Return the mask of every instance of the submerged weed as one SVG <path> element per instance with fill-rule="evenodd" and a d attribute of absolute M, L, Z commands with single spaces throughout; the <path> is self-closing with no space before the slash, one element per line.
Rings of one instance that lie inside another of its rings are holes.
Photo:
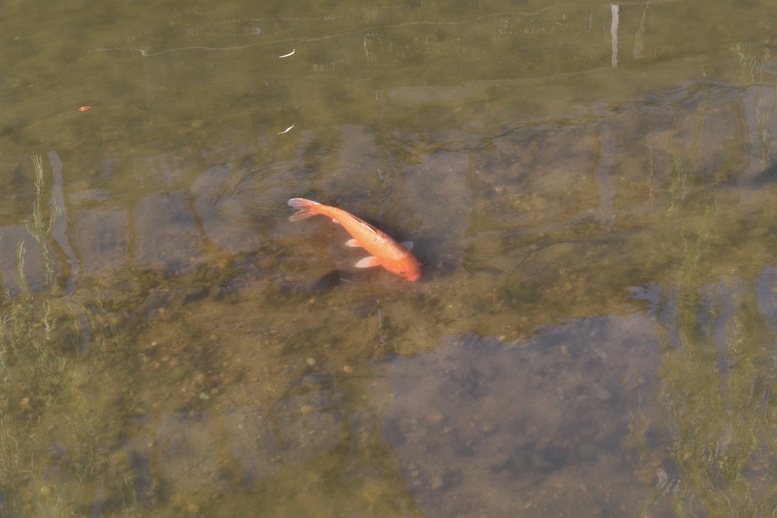
<path fill-rule="evenodd" d="M 671 153 L 672 158 L 673 168 L 673 175 L 671 183 L 669 187 L 669 207 L 670 209 L 674 208 L 677 204 L 685 199 L 687 190 L 687 182 L 688 174 L 678 150 Z"/>
<path fill-rule="evenodd" d="M 77 314 L 72 303 L 62 297 L 55 281 L 55 258 L 48 250 L 57 209 L 43 202 L 46 185 L 42 158 L 36 155 L 32 160 L 36 175 L 36 196 L 27 228 L 42 250 L 45 275 L 43 286 L 32 291 L 26 268 L 27 248 L 23 239 L 16 244 L 16 270 L 19 280 L 15 294 L 5 285 L 0 293 L 0 402 L 0 516 L 54 516 L 79 515 L 93 506 L 94 495 L 103 491 L 115 506 L 130 507 L 135 503 L 131 467 L 125 462 L 110 462 L 107 452 L 111 450 L 121 429 L 121 420 L 104 412 L 108 404 L 127 397 L 115 377 L 121 368 L 109 369 L 109 362 L 124 363 L 125 359 L 117 352 L 125 349 L 122 335 L 103 316 L 102 302 L 99 293 L 90 313 Z M 93 345 L 90 355 L 82 356 L 76 353 L 82 327 L 87 325 Z"/>

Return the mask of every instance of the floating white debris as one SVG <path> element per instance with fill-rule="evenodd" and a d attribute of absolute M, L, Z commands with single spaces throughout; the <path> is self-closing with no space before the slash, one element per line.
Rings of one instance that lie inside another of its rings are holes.
<path fill-rule="evenodd" d="M 295 53 L 296 49 L 293 49 L 292 51 L 286 54 L 279 56 L 279 59 L 286 58 L 291 56 Z"/>
<path fill-rule="evenodd" d="M 276 134 L 279 135 L 284 134 L 289 132 L 290 130 L 294 128 L 294 125 L 291 125 L 291 126 L 282 131 Z"/>

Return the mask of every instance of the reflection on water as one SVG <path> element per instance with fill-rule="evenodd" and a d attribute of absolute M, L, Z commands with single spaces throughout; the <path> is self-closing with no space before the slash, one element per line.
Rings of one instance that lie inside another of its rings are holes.
<path fill-rule="evenodd" d="M 21 4 L 0 9 L 7 73 L 0 77 L 2 184 L 8 199 L 0 209 L 0 265 L 4 287 L 0 315 L 0 514 L 11 516 L 238 516 L 580 516 L 674 516 L 771 515 L 776 510 L 774 412 L 776 298 L 774 149 L 777 91 L 768 41 L 771 4 L 668 2 L 593 5 L 491 4 L 304 5 L 221 4 L 205 11 L 195 5 L 90 6 L 68 1 L 43 20 Z M 415 244 L 425 277 L 412 286 L 381 271 L 352 268 L 362 254 L 344 246 L 344 232 L 325 221 L 292 227 L 285 201 L 296 195 L 340 206 Z"/>
<path fill-rule="evenodd" d="M 647 486 L 634 474 L 639 454 L 629 442 L 630 415 L 641 410 L 644 396 L 654 391 L 653 380 L 659 360 L 652 347 L 658 337 L 653 319 L 635 315 L 626 317 L 606 317 L 567 322 L 524 342 L 503 343 L 495 339 L 449 338 L 434 351 L 416 358 L 396 360 L 387 367 L 394 399 L 385 416 L 386 437 L 405 470 L 408 483 L 426 516 L 517 516 L 524 515 L 549 516 L 569 513 L 571 509 L 586 509 L 592 515 L 632 514 L 635 503 L 644 501 Z M 617 350 L 608 346 L 618 342 Z"/>

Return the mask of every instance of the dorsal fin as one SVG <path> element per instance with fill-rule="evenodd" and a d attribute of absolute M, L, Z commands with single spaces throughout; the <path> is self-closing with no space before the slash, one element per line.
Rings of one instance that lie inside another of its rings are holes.
<path fill-rule="evenodd" d="M 376 234 L 380 234 L 382 232 L 374 226 L 370 224 L 358 217 L 352 214 L 348 213 L 347 213 L 354 221 L 370 230 L 371 231 Z"/>

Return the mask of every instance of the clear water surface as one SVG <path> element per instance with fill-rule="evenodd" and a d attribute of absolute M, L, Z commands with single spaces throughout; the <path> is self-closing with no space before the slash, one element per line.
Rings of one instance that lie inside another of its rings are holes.
<path fill-rule="evenodd" d="M 0 183 L 0 270 L 3 286 L 0 325 L 0 513 L 4 516 L 573 517 L 770 516 L 777 512 L 777 243 L 777 143 L 777 61 L 771 58 L 777 6 L 765 0 L 604 2 L 246 1 L 64 2 L 7 2 L 0 6 Z M 363 254 L 344 246 L 345 232 L 322 217 L 290 224 L 288 197 L 306 196 L 356 213 L 401 240 L 413 240 L 425 274 L 420 283 L 408 283 L 382 270 L 353 268 Z"/>

